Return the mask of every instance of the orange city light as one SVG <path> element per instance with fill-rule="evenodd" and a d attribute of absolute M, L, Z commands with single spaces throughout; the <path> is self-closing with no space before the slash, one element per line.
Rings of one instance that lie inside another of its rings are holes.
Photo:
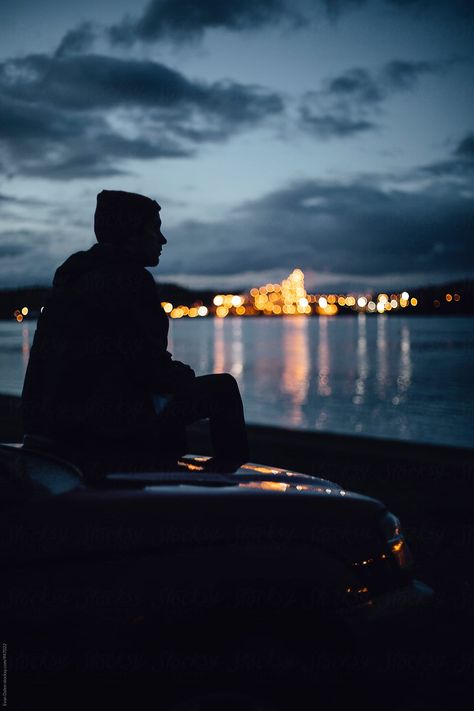
<path fill-rule="evenodd" d="M 320 315 L 329 316 L 333 316 L 337 314 L 338 312 L 338 307 L 334 304 L 328 304 L 324 307 L 319 306 L 317 307 L 317 311 Z"/>

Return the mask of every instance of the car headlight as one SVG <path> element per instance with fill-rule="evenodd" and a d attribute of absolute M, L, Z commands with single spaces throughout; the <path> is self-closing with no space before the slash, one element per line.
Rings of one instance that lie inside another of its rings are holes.
<path fill-rule="evenodd" d="M 402 531 L 399 519 L 390 512 L 386 512 L 381 521 L 382 534 L 392 556 L 396 561 L 401 570 L 407 570 L 412 566 L 413 562 L 412 556 Z"/>

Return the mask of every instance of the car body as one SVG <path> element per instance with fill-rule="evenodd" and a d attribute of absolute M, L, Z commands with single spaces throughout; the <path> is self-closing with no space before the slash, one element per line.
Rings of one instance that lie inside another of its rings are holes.
<path fill-rule="evenodd" d="M 218 630 L 213 647 L 222 650 L 222 635 L 235 646 L 245 627 L 254 636 L 257 628 L 281 642 L 283 648 L 306 641 L 306 649 L 322 649 L 327 660 L 330 648 L 349 648 L 349 639 L 367 639 L 390 626 L 396 631 L 406 619 L 417 617 L 432 596 L 432 591 L 413 577 L 413 562 L 398 520 L 380 501 L 347 490 L 328 480 L 276 467 L 247 462 L 233 474 L 209 474 L 202 469 L 207 456 L 187 455 L 170 471 L 113 472 L 88 485 L 75 465 L 25 448 L 2 445 L 0 449 L 2 495 L 0 531 L 0 562 L 10 584 L 2 589 L 2 609 L 8 611 L 9 629 L 24 632 L 25 646 L 38 634 L 80 656 L 94 639 L 94 648 L 113 650 L 111 669 L 117 671 L 117 649 L 146 649 L 156 634 L 167 649 L 206 638 L 210 642 L 210 628 Z M 108 669 L 103 651 L 97 664 Z"/>

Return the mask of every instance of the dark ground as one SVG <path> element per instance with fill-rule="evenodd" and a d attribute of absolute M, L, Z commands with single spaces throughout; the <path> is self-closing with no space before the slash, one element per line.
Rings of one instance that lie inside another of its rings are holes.
<path fill-rule="evenodd" d="M 432 587 L 437 593 L 431 609 L 430 624 L 420 633 L 414 625 L 413 632 L 395 646 L 389 655 L 389 668 L 384 667 L 384 680 L 393 678 L 393 690 L 408 678 L 407 693 L 396 707 L 398 711 L 425 709 L 471 709 L 474 702 L 474 502 L 474 451 L 363 438 L 294 431 L 262 426 L 248 426 L 252 461 L 283 467 L 332 479 L 345 487 L 380 499 L 400 518 L 417 564 L 417 577 Z M 0 396 L 0 440 L 4 442 L 21 441 L 21 432 L 18 398 Z M 210 446 L 206 423 L 199 423 L 189 430 L 189 452 L 210 454 Z M 336 708 L 325 699 L 322 707 L 318 704 L 307 708 Z M 392 692 L 387 688 L 387 695 L 380 707 L 386 706 Z M 231 710 L 231 706 L 223 702 L 214 707 Z M 284 701 L 283 708 L 290 708 Z"/>

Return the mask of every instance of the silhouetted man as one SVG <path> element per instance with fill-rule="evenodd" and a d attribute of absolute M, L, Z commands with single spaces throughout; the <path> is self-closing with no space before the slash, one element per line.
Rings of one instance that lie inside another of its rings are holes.
<path fill-rule="evenodd" d="M 144 267 L 157 265 L 166 240 L 161 231 L 160 207 L 156 201 L 134 193 L 104 190 L 97 197 L 94 228 L 98 243 L 86 251 L 73 254 L 55 272 L 52 295 L 39 318 L 22 394 L 25 433 L 55 440 L 87 444 L 91 442 L 140 448 L 155 448 L 157 452 L 176 451 L 184 444 L 176 444 L 176 433 L 195 420 L 209 418 L 214 456 L 206 468 L 217 471 L 233 471 L 249 457 L 242 403 L 237 383 L 231 374 L 196 376 L 191 367 L 173 359 L 167 348 L 168 318 L 161 305 L 153 277 Z"/>

